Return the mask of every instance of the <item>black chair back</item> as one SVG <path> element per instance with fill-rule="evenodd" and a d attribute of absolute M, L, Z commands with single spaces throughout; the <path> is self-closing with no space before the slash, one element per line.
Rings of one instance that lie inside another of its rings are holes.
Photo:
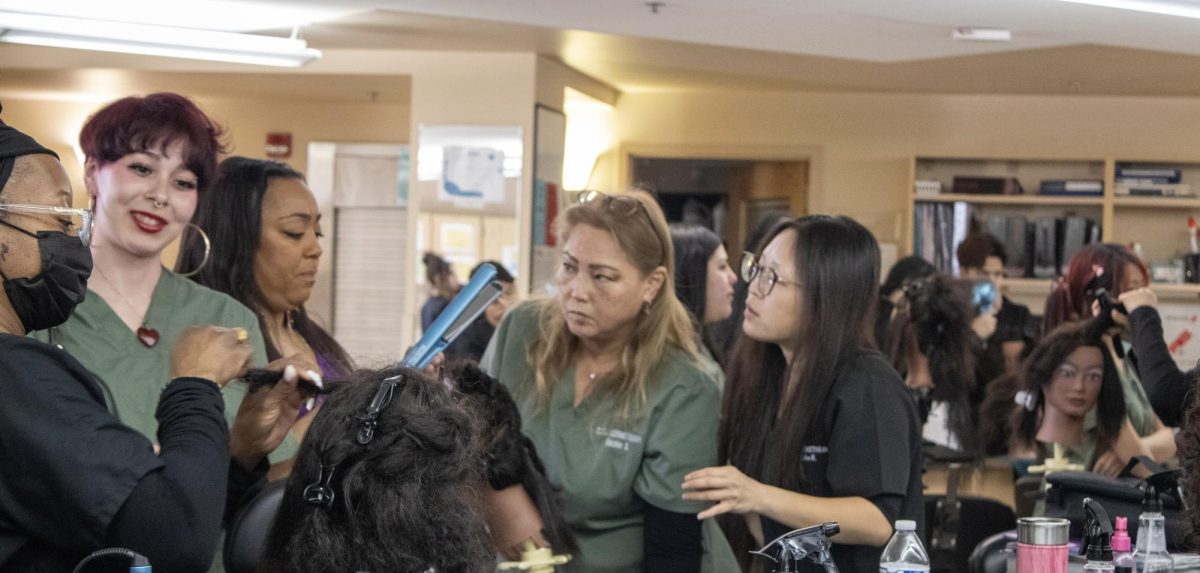
<path fill-rule="evenodd" d="M 949 501 L 957 505 L 947 508 L 947 496 L 937 495 L 926 495 L 924 499 L 926 534 L 922 537 L 931 561 L 931 570 L 958 573 L 968 570 L 968 563 L 971 553 L 981 541 L 997 533 L 1016 529 L 1016 515 L 1010 507 L 994 499 L 971 496 L 960 496 Z"/>
<path fill-rule="evenodd" d="M 1006 531 L 987 537 L 977 545 L 970 555 L 968 562 L 968 573 L 1007 573 L 1008 554 L 1006 550 L 1009 544 L 1017 541 L 1016 531 Z"/>
<path fill-rule="evenodd" d="M 227 573 L 254 573 L 264 550 L 267 535 L 273 519 L 281 503 L 287 480 L 278 480 L 267 484 L 261 492 L 239 511 L 226 533 L 223 555 L 224 566 Z"/>

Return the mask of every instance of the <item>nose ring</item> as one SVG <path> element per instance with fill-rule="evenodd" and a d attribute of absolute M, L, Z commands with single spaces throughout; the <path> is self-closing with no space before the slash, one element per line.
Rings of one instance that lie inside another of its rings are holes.
<path fill-rule="evenodd" d="M 166 206 L 166 202 L 158 199 L 152 199 L 153 204 L 155 208 L 162 208 Z"/>

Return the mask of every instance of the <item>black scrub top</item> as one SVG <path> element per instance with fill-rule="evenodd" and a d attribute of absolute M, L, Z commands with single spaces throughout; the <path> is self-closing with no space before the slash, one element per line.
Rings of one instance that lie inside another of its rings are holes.
<path fill-rule="evenodd" d="M 865 352 L 850 360 L 842 370 L 826 401 L 823 424 L 825 439 L 817 439 L 792 456 L 785 457 L 783 463 L 797 462 L 802 464 L 803 476 L 801 493 L 822 497 L 863 497 L 878 507 L 890 524 L 901 519 L 917 520 L 919 532 L 923 514 L 921 471 L 921 429 L 914 404 L 898 374 L 877 352 Z M 841 573 L 877 573 L 883 547 L 839 544 L 834 536 L 833 555 Z M 770 541 L 794 529 L 764 517 L 762 522 L 765 541 Z M 822 568 L 805 560 L 798 571 L 824 572 Z"/>
<path fill-rule="evenodd" d="M 154 453 L 150 441 L 112 416 L 106 408 L 102 391 L 82 365 L 61 349 L 23 337 L 0 333 L 0 571 L 70 571 L 83 556 L 102 547 L 110 522 L 143 476 L 165 464 Z"/>

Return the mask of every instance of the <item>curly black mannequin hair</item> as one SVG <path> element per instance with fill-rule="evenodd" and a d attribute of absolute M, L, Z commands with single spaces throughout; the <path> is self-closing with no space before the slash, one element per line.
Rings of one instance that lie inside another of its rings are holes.
<path fill-rule="evenodd" d="M 934 385 L 929 395 L 932 400 L 948 403 L 950 415 L 949 428 L 956 437 L 963 452 L 975 454 L 975 433 L 970 397 L 975 385 L 975 348 L 972 343 L 974 336 L 970 326 L 974 314 L 968 298 L 969 286 L 939 273 L 910 280 L 904 284 L 904 299 L 899 306 L 899 312 L 891 326 L 889 355 L 898 371 L 903 372 L 908 369 L 908 359 L 919 353 L 927 358 L 930 375 Z"/>
<path fill-rule="evenodd" d="M 395 368 L 379 371 L 359 371 L 336 388 L 316 416 L 297 457 L 295 467 L 267 540 L 261 571 L 278 572 L 372 571 L 421 572 L 431 569 L 441 572 L 479 572 L 495 570 L 495 555 L 488 544 L 488 535 L 476 492 L 483 471 L 473 437 L 472 415 L 454 400 L 446 386 L 413 369 Z M 363 418 L 381 386 L 381 381 L 397 375 L 403 376 L 378 412 L 373 437 L 364 446 L 359 439 Z M 328 483 L 333 495 L 328 504 L 305 500 L 310 485 Z"/>
<path fill-rule="evenodd" d="M 546 477 L 546 471 L 531 440 L 521 432 L 521 417 L 518 407 L 508 391 L 499 381 L 483 372 L 474 362 L 465 360 L 448 363 L 442 372 L 445 379 L 457 388 L 467 409 L 472 412 L 479 424 L 480 442 L 484 446 L 485 475 L 491 488 L 499 491 L 514 485 L 521 485 L 532 500 L 543 522 L 545 539 L 557 553 L 575 553 L 577 547 L 562 512 L 559 494 Z"/>

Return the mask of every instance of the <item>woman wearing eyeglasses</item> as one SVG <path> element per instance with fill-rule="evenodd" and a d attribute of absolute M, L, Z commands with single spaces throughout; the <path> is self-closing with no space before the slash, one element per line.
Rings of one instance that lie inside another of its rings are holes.
<path fill-rule="evenodd" d="M 545 462 L 548 478 L 563 490 L 566 519 L 580 547 L 570 571 L 727 571 L 736 566 L 717 530 L 694 519 L 702 504 L 683 500 L 680 485 L 685 474 L 716 462 L 716 424 L 721 396 L 717 383 L 699 362 L 690 318 L 673 292 L 674 263 L 670 237 L 662 211 L 652 197 L 642 192 L 610 196 L 591 191 L 563 213 L 559 222 L 563 261 L 556 278 L 557 298 L 522 305 L 507 312 L 482 360 L 482 366 L 510 389 L 521 411 L 524 429 Z"/>
<path fill-rule="evenodd" d="M 155 413 L 170 366 L 170 350 L 189 325 L 209 324 L 246 330 L 253 350 L 252 365 L 266 365 L 263 340 L 256 315 L 229 296 L 204 287 L 162 267 L 162 252 L 188 227 L 199 198 L 215 177 L 222 132 L 192 101 L 175 93 L 157 93 L 142 97 L 126 97 L 107 105 L 88 119 L 80 133 L 80 145 L 86 157 L 84 181 L 95 206 L 89 244 L 95 267 L 88 285 L 90 292 L 65 323 L 36 334 L 39 339 L 62 347 L 95 374 L 116 417 L 155 441 L 159 426 Z M 258 392 L 239 413 L 246 391 L 242 384 L 232 384 L 223 392 L 226 417 L 234 428 L 229 451 L 245 470 L 254 469 L 269 452 L 273 462 L 293 457 L 298 443 L 287 436 L 295 417 L 282 415 L 283 410 L 298 407 L 299 395 L 285 397 L 297 403 L 284 406 L 277 394 Z M 287 361 L 303 373 L 318 369 L 308 361 L 291 356 Z"/>
<path fill-rule="evenodd" d="M 922 518 L 920 432 L 915 409 L 898 375 L 872 345 L 880 261 L 878 243 L 865 227 L 846 217 L 808 216 L 782 223 L 769 234 L 759 255 L 744 265 L 750 286 L 742 332 L 729 363 L 718 454 L 724 465 L 689 473 L 684 480 L 685 499 L 710 503 L 700 518 L 729 514 L 721 521 L 737 556 L 791 530 L 825 522 L 839 522 L 842 532 L 833 538 L 833 557 L 843 573 L 878 571 L 880 554 L 891 534 L 894 520 Z M 819 566 L 805 562 L 800 571 L 823 571 Z"/>
<path fill-rule="evenodd" d="M 69 208 L 72 190 L 65 171 L 52 152 L 0 121 L 0 275 L 3 279 L 0 307 L 0 447 L 5 459 L 0 474 L 0 571 L 69 571 L 86 555 L 103 547 L 122 546 L 147 556 L 157 571 L 203 571 L 210 565 L 227 499 L 241 495 L 245 481 L 229 486 L 229 432 L 223 416 L 221 389 L 245 368 L 252 353 L 247 330 L 193 326 L 175 339 L 169 367 L 161 375 L 155 413 L 161 452 L 136 430 L 120 423 L 109 411 L 102 388 L 86 367 L 65 351 L 24 336 L 31 330 L 52 328 L 66 320 L 85 295 L 92 266 L 88 213 Z M 296 377 L 290 374 L 280 386 L 295 388 Z"/>

